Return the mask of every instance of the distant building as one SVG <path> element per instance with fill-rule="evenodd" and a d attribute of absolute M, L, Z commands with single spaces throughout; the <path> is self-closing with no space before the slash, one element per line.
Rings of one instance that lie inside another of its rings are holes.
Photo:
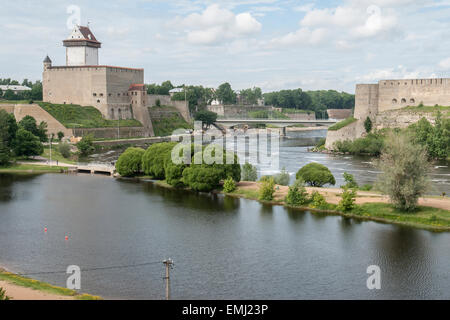
<path fill-rule="evenodd" d="M 173 97 L 174 94 L 184 92 L 184 89 L 182 88 L 174 88 L 170 90 L 169 93 L 170 97 Z"/>
<path fill-rule="evenodd" d="M 340 120 L 349 118 L 352 114 L 352 109 L 329 109 L 327 110 L 328 118 L 331 119 L 335 119 Z"/>
<path fill-rule="evenodd" d="M 32 89 L 26 86 L 18 85 L 0 85 L 0 88 L 3 92 L 3 96 L 4 95 L 6 91 L 10 90 L 14 92 L 14 94 L 17 94 L 29 91 Z"/>

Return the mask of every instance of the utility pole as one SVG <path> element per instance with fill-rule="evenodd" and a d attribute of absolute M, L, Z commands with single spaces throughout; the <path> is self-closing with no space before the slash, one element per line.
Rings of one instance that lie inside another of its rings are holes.
<path fill-rule="evenodd" d="M 52 166 L 52 144 L 53 134 L 50 134 L 50 166 Z"/>
<path fill-rule="evenodd" d="M 120 138 L 120 124 L 121 114 L 118 114 L 118 124 L 117 131 L 118 129 L 117 134 L 119 140 Z"/>
<path fill-rule="evenodd" d="M 166 281 L 166 300 L 170 300 L 170 269 L 172 269 L 174 263 L 173 262 L 170 258 L 168 259 L 163 261 L 163 263 L 165 266 L 165 270 L 166 274 L 164 278 Z"/>

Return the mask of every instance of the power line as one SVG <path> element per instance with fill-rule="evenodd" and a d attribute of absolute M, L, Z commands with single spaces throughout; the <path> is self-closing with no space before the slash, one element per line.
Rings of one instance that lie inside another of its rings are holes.
<path fill-rule="evenodd" d="M 94 271 L 99 270 L 118 269 L 129 268 L 150 265 L 164 263 L 161 261 L 155 261 L 153 262 L 148 262 L 136 264 L 128 265 L 111 266 L 101 267 L 81 268 L 80 271 Z M 24 273 L 20 273 L 17 275 L 25 276 L 32 275 L 51 274 L 66 273 L 66 270 L 62 271 L 44 271 L 40 272 Z"/>

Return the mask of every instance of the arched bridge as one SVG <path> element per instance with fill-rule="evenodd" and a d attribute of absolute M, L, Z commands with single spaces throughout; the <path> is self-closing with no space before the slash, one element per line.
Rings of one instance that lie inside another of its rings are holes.
<path fill-rule="evenodd" d="M 253 124 L 268 124 L 282 128 L 283 128 L 283 134 L 285 134 L 285 127 L 292 126 L 297 124 L 301 124 L 307 126 L 313 126 L 320 125 L 328 127 L 338 122 L 338 121 L 333 119 L 325 120 L 308 120 L 286 119 L 219 119 L 214 123 L 218 126 L 227 127 L 233 127 L 237 125 L 244 124 L 248 125 Z"/>

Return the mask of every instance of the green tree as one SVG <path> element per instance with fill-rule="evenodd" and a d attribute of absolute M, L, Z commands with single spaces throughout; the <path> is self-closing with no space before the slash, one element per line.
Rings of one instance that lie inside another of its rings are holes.
<path fill-rule="evenodd" d="M 322 195 L 317 191 L 313 191 L 311 195 L 311 200 L 310 200 L 314 208 L 325 208 L 327 205 L 327 203 L 324 196 Z"/>
<path fill-rule="evenodd" d="M 273 196 L 273 195 L 275 191 L 274 186 L 275 188 L 275 183 L 273 178 L 270 178 L 266 180 L 262 182 L 261 181 L 260 187 L 258 193 L 258 198 L 259 200 L 268 201 L 272 201 L 274 197 Z"/>
<path fill-rule="evenodd" d="M 8 89 L 8 91 L 7 89 L 3 95 L 3 98 L 7 100 L 17 100 L 17 97 L 15 93 L 10 89 Z"/>
<path fill-rule="evenodd" d="M 346 183 L 344 186 L 344 188 L 358 188 L 358 184 L 355 179 L 353 175 L 346 172 L 344 172 L 343 175 L 344 179 Z"/>
<path fill-rule="evenodd" d="M 47 123 L 43 121 L 38 126 L 34 117 L 27 115 L 19 122 L 19 125 L 23 128 L 39 138 L 41 142 L 45 142 L 48 141 L 47 134 Z"/>
<path fill-rule="evenodd" d="M 130 147 L 125 150 L 119 157 L 116 163 L 116 170 L 120 175 L 125 177 L 129 177 L 137 175 L 141 173 L 142 160 L 145 150 L 141 148 Z"/>
<path fill-rule="evenodd" d="M 219 100 L 223 104 L 235 104 L 236 102 L 236 93 L 232 90 L 231 85 L 227 82 L 220 85 L 217 90 L 216 93 Z"/>
<path fill-rule="evenodd" d="M 16 156 L 23 156 L 27 157 L 41 155 L 44 150 L 43 146 L 38 137 L 37 137 L 30 132 L 20 127 L 17 132 L 14 144 L 14 152 Z"/>
<path fill-rule="evenodd" d="M 377 164 L 379 169 L 383 172 L 379 175 L 378 182 L 378 189 L 389 196 L 394 205 L 398 208 L 405 211 L 413 211 L 417 206 L 418 198 L 426 192 L 429 186 L 428 174 L 429 168 L 429 164 L 427 160 L 427 155 L 425 147 L 419 144 L 415 143 L 410 135 L 404 133 L 400 134 L 392 133 L 387 136 L 385 147 Z"/>
<path fill-rule="evenodd" d="M 223 190 L 226 193 L 230 193 L 236 190 L 236 182 L 234 181 L 232 177 L 229 177 L 224 181 Z"/>
<path fill-rule="evenodd" d="M 305 187 L 304 186 L 304 182 L 301 180 L 296 180 L 293 184 L 293 185 L 289 187 L 288 193 L 285 199 L 286 204 L 293 206 L 299 206 L 307 204 L 309 201 L 308 194 Z"/>
<path fill-rule="evenodd" d="M 340 196 L 342 198 L 339 203 L 337 209 L 344 212 L 350 211 L 355 208 L 355 202 L 357 193 L 355 189 L 353 189 L 345 187 L 344 190 Z"/>
<path fill-rule="evenodd" d="M 296 175 L 296 178 L 304 181 L 311 186 L 316 187 L 321 187 L 326 184 L 336 185 L 335 179 L 330 170 L 325 166 L 321 164 L 312 162 L 306 165 L 299 170 Z"/>
<path fill-rule="evenodd" d="M 290 176 L 288 172 L 286 171 L 285 167 L 283 167 L 280 173 L 274 175 L 274 180 L 276 184 L 285 186 L 289 185 L 290 180 Z"/>
<path fill-rule="evenodd" d="M 176 143 L 170 142 L 159 143 L 153 144 L 146 150 L 142 158 L 142 169 L 146 175 L 152 176 L 156 179 L 165 179 L 165 161 L 167 161 L 167 155 L 170 154 Z"/>
<path fill-rule="evenodd" d="M 196 121 L 201 121 L 203 129 L 208 129 L 217 119 L 217 113 L 210 111 L 204 110 L 196 113 L 194 117 Z"/>
<path fill-rule="evenodd" d="M 8 164 L 10 162 L 11 158 L 11 151 L 9 147 L 5 144 L 5 142 L 0 140 L 0 166 L 4 166 Z"/>
<path fill-rule="evenodd" d="M 371 132 L 372 128 L 372 124 L 373 125 L 371 120 L 368 116 L 364 122 L 364 126 L 365 130 L 367 133 Z"/>
<path fill-rule="evenodd" d="M 64 133 L 61 131 L 60 130 L 57 134 L 59 142 L 60 140 L 61 142 L 64 137 Z"/>
<path fill-rule="evenodd" d="M 241 180 L 244 181 L 256 181 L 257 179 L 257 171 L 256 167 L 251 165 L 250 163 L 246 162 L 242 167 L 242 175 Z"/>
<path fill-rule="evenodd" d="M 87 156 L 93 152 L 94 152 L 95 148 L 93 143 L 94 139 L 93 135 L 92 134 L 88 134 L 84 136 L 83 136 L 82 140 L 76 144 L 76 145 L 82 156 Z"/>

